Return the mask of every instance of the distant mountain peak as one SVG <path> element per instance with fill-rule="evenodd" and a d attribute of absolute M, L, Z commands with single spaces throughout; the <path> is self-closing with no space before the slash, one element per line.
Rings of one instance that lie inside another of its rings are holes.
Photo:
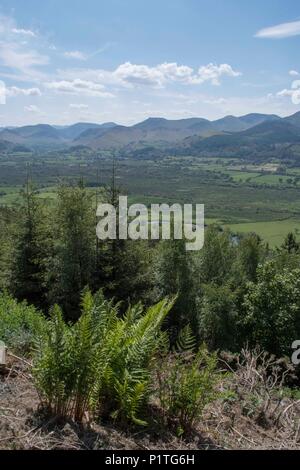
<path fill-rule="evenodd" d="M 238 117 L 231 115 L 212 121 L 202 118 L 195 117 L 178 119 L 168 119 L 161 117 L 150 117 L 141 122 L 131 126 L 118 125 L 112 122 L 107 122 L 102 124 L 83 122 L 78 122 L 68 126 L 52 126 L 48 124 L 42 124 L 0 129 L 0 141 L 5 142 L 4 147 L 8 148 L 8 143 L 25 146 L 29 148 L 42 147 L 53 148 L 57 147 L 62 148 L 82 147 L 98 150 L 120 150 L 124 153 L 138 155 L 140 149 L 148 148 L 148 154 L 152 154 L 149 149 L 157 149 L 161 152 L 165 151 L 180 152 L 184 151 L 204 155 L 219 155 L 224 153 L 234 156 L 242 152 L 258 154 L 264 148 L 266 152 L 272 148 L 284 148 L 290 146 L 297 146 L 300 141 L 300 110 L 290 116 L 283 118 L 273 114 L 251 113 Z"/>

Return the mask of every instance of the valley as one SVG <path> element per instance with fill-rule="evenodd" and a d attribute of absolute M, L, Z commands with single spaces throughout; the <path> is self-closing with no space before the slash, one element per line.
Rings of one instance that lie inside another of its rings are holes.
<path fill-rule="evenodd" d="M 130 203 L 137 202 L 148 205 L 152 203 L 204 203 L 206 224 L 216 223 L 224 227 L 228 227 L 234 232 L 255 232 L 273 247 L 281 244 L 288 231 L 296 233 L 300 230 L 300 169 L 295 162 L 284 162 L 274 160 L 270 162 L 252 163 L 248 160 L 211 158 L 172 155 L 160 159 L 154 158 L 140 159 L 124 157 L 115 157 L 116 178 L 122 192 L 128 195 Z M 14 153 L 0 156 L 0 206 L 17 204 L 20 191 L 28 174 L 33 179 L 39 191 L 39 196 L 50 203 L 56 197 L 55 190 L 61 181 L 75 182 L 81 177 L 90 191 L 96 194 L 97 187 L 110 183 L 112 176 L 113 154 L 108 152 L 82 151 L 73 152 L 52 150 L 51 152 Z"/>
<path fill-rule="evenodd" d="M 112 122 L 101 124 L 83 122 L 68 126 L 53 126 L 45 124 L 0 129 L 0 205 L 12 205 L 18 202 L 21 187 L 28 176 L 34 181 L 39 191 L 39 196 L 50 202 L 56 197 L 55 190 L 61 182 L 72 182 L 82 178 L 90 191 L 96 193 L 96 188 L 111 183 L 113 163 L 115 161 L 117 182 L 124 194 L 128 194 L 130 201 L 149 205 L 153 202 L 205 203 L 207 223 L 216 223 L 237 232 L 255 232 L 273 247 L 281 243 L 288 231 L 297 232 L 300 228 L 300 111 L 293 115 L 282 118 L 278 116 L 254 113 L 239 117 L 229 116 L 213 121 L 201 118 L 170 120 L 153 117 L 129 127 L 118 125 Z"/>

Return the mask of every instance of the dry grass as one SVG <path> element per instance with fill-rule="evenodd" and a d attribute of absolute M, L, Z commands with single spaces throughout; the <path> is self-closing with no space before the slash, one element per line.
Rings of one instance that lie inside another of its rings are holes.
<path fill-rule="evenodd" d="M 135 428 L 120 430 L 111 423 L 98 423 L 91 421 L 90 416 L 85 416 L 85 422 L 81 425 L 71 421 L 61 421 L 56 417 L 50 416 L 40 408 L 38 395 L 33 385 L 29 364 L 22 359 L 10 356 L 8 367 L 0 376 L 0 449 L 36 449 L 45 450 L 62 449 L 71 450 L 76 449 L 149 450 L 161 449 L 165 450 L 220 449 L 300 449 L 300 401 L 280 395 L 279 390 L 286 375 L 290 372 L 274 359 L 259 351 L 251 352 L 245 350 L 235 365 L 234 370 L 222 387 L 228 388 L 234 392 L 227 400 L 219 400 L 208 407 L 199 426 L 185 440 L 179 438 L 170 430 L 164 428 L 159 418 L 159 410 L 151 410 L 152 419 L 147 429 Z"/>

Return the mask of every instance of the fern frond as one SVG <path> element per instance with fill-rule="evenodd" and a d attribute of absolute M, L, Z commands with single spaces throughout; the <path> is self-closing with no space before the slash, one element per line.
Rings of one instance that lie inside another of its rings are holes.
<path fill-rule="evenodd" d="M 179 333 L 178 338 L 176 344 L 175 350 L 179 352 L 192 352 L 195 350 L 196 344 L 196 339 L 192 332 L 191 328 L 189 324 L 187 324 Z"/>

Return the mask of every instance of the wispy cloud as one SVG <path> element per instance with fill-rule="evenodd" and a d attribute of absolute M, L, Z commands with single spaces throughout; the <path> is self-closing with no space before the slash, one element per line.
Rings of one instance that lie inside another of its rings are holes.
<path fill-rule="evenodd" d="M 22 96 L 41 96 L 42 94 L 40 89 L 38 88 L 26 88 L 28 89 L 21 88 L 14 86 L 7 88 L 6 92 L 7 96 L 13 97 Z"/>
<path fill-rule="evenodd" d="M 33 49 L 25 48 L 21 45 L 17 43 L 12 42 L 0 41 L 0 60 L 2 64 L 6 67 L 13 69 L 18 70 L 24 73 L 32 75 L 33 70 L 31 69 L 35 66 L 45 65 L 49 63 L 49 58 L 45 55 L 40 54 L 39 52 Z"/>
<path fill-rule="evenodd" d="M 220 105 L 226 104 L 227 100 L 224 98 L 216 98 L 211 99 L 207 98 L 209 99 L 204 99 L 203 102 L 207 104 L 219 106 Z"/>
<path fill-rule="evenodd" d="M 90 81 L 87 81 L 79 79 L 71 80 L 65 80 L 49 82 L 45 84 L 46 88 L 53 90 L 59 93 L 65 93 L 75 95 L 95 96 L 105 98 L 111 98 L 115 96 L 111 93 L 105 91 L 104 86 L 101 84 Z"/>
<path fill-rule="evenodd" d="M 37 34 L 33 31 L 28 29 L 16 28 L 12 28 L 12 33 L 22 35 L 24 36 L 37 37 Z"/>
<path fill-rule="evenodd" d="M 41 110 L 35 105 L 28 105 L 30 106 L 25 106 L 24 109 L 25 111 L 36 114 L 42 114 Z"/>
<path fill-rule="evenodd" d="M 36 42 L 37 33 L 29 29 L 19 28 L 14 18 L 0 15 L 0 66 L 11 70 L 2 69 L 2 73 L 10 73 L 13 71 L 22 80 L 26 80 L 27 77 L 32 79 L 40 73 L 35 68 L 35 67 L 48 64 L 49 60 L 48 56 L 39 52 L 40 47 Z"/>
<path fill-rule="evenodd" d="M 291 37 L 293 36 L 300 35 L 300 21 L 294 21 L 292 22 L 284 23 L 269 27 L 259 30 L 255 35 L 255 37 L 260 38 L 278 39 L 283 38 Z"/>
<path fill-rule="evenodd" d="M 93 57 L 104 52 L 114 45 L 116 44 L 112 42 L 108 42 L 105 44 L 100 48 L 88 55 L 89 58 Z"/>
<path fill-rule="evenodd" d="M 85 54 L 81 52 L 76 50 L 77 51 L 68 51 L 64 52 L 64 55 L 66 58 L 80 60 L 84 61 L 88 59 L 88 56 Z"/>
<path fill-rule="evenodd" d="M 294 70 L 290 70 L 289 73 L 289 75 L 294 76 L 300 76 L 300 73 L 298 71 Z"/>
<path fill-rule="evenodd" d="M 114 43 L 109 42 L 105 44 L 102 47 L 91 53 L 82 53 L 84 52 L 78 50 L 70 51 L 65 51 L 63 54 L 66 58 L 71 59 L 86 61 L 91 58 L 95 56 L 104 52 L 111 47 Z"/>
<path fill-rule="evenodd" d="M 88 105 L 80 103 L 79 104 L 73 103 L 72 103 L 68 106 L 72 109 L 76 109 L 81 110 L 88 109 L 89 107 Z"/>

